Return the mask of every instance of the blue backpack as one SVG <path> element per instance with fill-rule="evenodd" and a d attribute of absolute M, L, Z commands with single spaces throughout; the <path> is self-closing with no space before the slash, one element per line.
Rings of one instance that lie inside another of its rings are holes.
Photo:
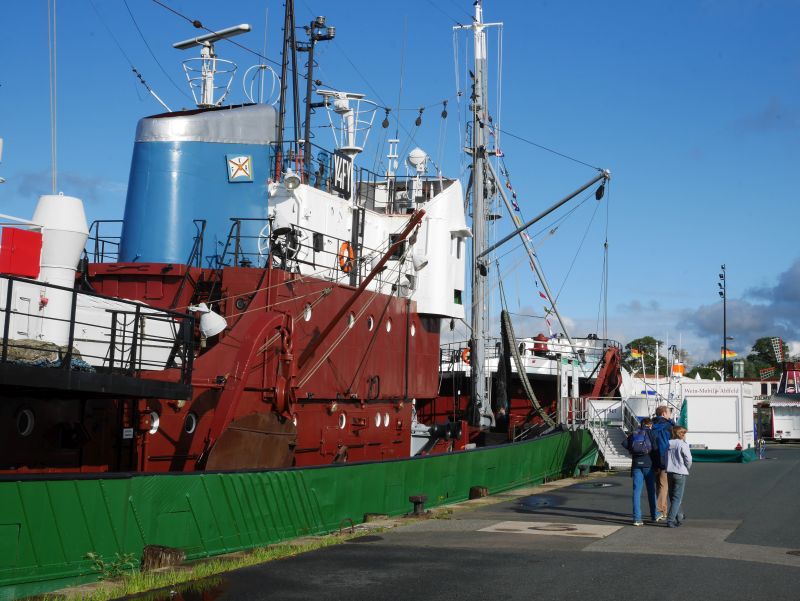
<path fill-rule="evenodd" d="M 646 430 L 642 429 L 639 429 L 630 436 L 626 441 L 627 445 L 624 445 L 633 456 L 648 455 L 653 449 L 651 438 Z"/>

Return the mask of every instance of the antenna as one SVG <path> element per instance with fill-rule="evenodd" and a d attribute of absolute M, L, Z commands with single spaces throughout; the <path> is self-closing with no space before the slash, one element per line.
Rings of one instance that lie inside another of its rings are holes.
<path fill-rule="evenodd" d="M 333 90 L 317 90 L 318 94 L 323 97 L 335 143 L 337 149 L 352 159 L 364 149 L 371 128 L 378 105 L 372 101 L 365 99 L 364 94 L 344 92 Z M 334 121 L 338 119 L 338 124 Z"/>
<path fill-rule="evenodd" d="M 3 141 L 3 138 L 0 138 L 0 162 L 2 162 Z M 5 178 L 1 177 L 0 178 L 0 184 L 5 183 Z"/>
<path fill-rule="evenodd" d="M 234 62 L 217 58 L 214 49 L 215 42 L 248 32 L 252 29 L 249 24 L 242 24 L 226 28 L 217 32 L 213 32 L 172 44 L 175 49 L 186 50 L 197 46 L 201 46 L 201 54 L 199 58 L 188 59 L 182 63 L 196 104 L 201 108 L 219 106 L 227 95 L 237 67 Z M 215 76 L 218 72 L 230 76 L 226 86 L 215 87 Z M 220 97 L 215 100 L 214 95 L 216 89 L 225 89 Z M 199 101 L 197 94 L 198 89 L 201 95 Z M 200 67 L 196 65 L 200 60 Z"/>
<path fill-rule="evenodd" d="M 179 42 L 173 44 L 173 47 L 180 50 L 185 50 L 197 46 L 209 47 L 213 48 L 213 44 L 217 41 L 225 39 L 251 31 L 251 27 L 248 23 L 235 26 L 224 29 L 217 32 L 213 32 Z"/>

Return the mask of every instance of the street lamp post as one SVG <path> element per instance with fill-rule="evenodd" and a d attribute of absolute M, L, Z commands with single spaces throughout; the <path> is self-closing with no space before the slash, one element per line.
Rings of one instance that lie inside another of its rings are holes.
<path fill-rule="evenodd" d="M 727 343 L 728 339 L 727 335 L 726 302 L 726 268 L 725 264 L 721 264 L 721 272 L 719 275 L 720 282 L 718 282 L 719 290 L 719 295 L 723 301 L 723 366 L 722 379 L 724 383 L 726 381 L 727 365 Z"/>

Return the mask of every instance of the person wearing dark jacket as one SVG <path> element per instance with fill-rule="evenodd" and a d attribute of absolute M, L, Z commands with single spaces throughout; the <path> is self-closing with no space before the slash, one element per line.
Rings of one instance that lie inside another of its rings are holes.
<path fill-rule="evenodd" d="M 655 438 L 652 429 L 652 421 L 649 417 L 642 420 L 640 429 L 628 436 L 623 445 L 630 453 L 632 458 L 631 475 L 633 482 L 633 526 L 643 526 L 641 507 L 641 495 L 643 484 L 646 488 L 651 518 L 655 523 L 657 517 L 656 508 L 655 476 L 653 467 L 658 455 Z"/>
<path fill-rule="evenodd" d="M 657 445 L 657 451 L 654 464 L 654 476 L 656 484 L 656 506 L 657 512 L 656 521 L 666 520 L 667 512 L 668 484 L 667 467 L 667 456 L 672 435 L 672 429 L 677 424 L 671 419 L 672 411 L 670 407 L 664 405 L 656 408 L 656 415 L 653 421 L 652 429 Z"/>

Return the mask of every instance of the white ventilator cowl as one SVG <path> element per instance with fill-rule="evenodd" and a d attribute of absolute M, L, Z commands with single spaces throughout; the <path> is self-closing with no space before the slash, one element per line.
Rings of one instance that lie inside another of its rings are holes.
<path fill-rule="evenodd" d="M 61 195 L 41 195 L 32 218 L 32 222 L 42 227 L 42 248 L 40 262 L 40 272 L 37 281 L 70 289 L 45 288 L 39 293 L 49 301 L 40 308 L 39 315 L 42 319 L 41 338 L 61 346 L 68 345 L 73 291 L 75 283 L 75 273 L 89 233 L 82 201 L 76 197 Z"/>

